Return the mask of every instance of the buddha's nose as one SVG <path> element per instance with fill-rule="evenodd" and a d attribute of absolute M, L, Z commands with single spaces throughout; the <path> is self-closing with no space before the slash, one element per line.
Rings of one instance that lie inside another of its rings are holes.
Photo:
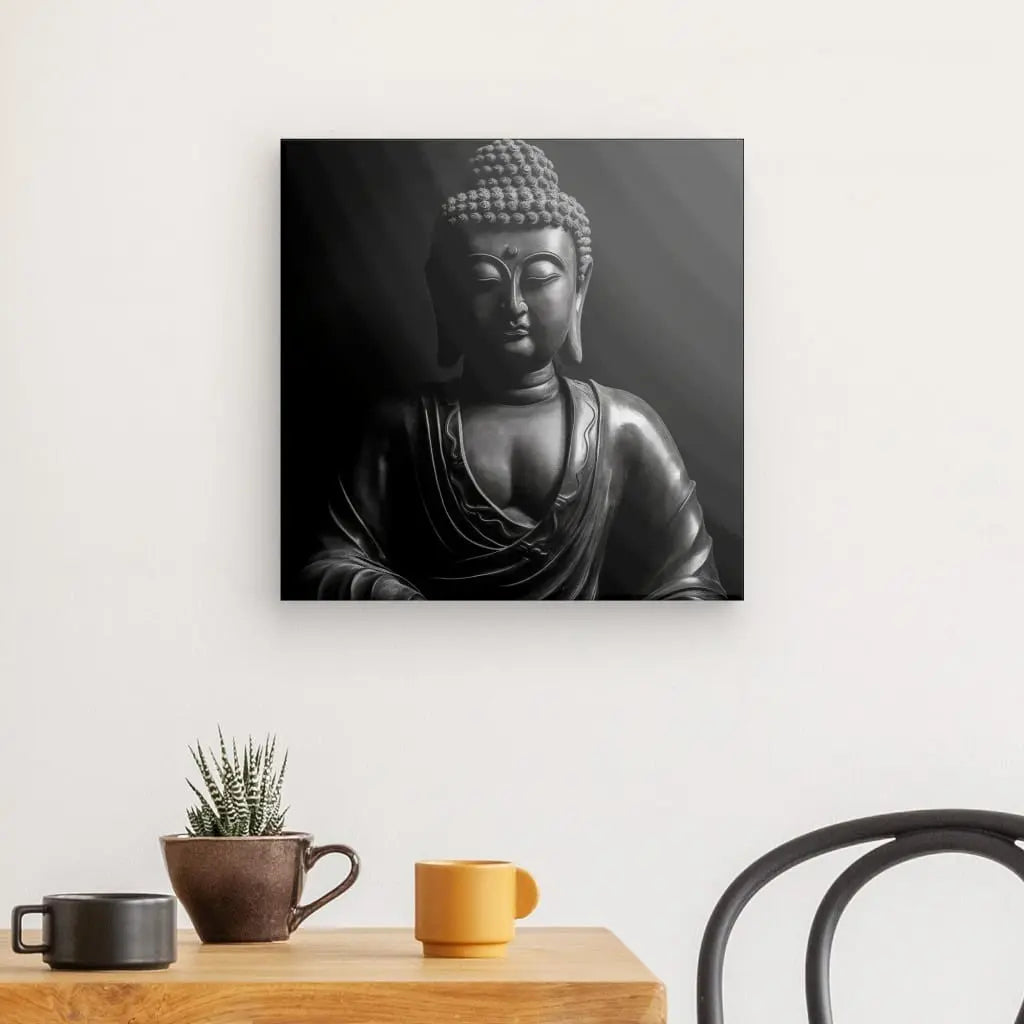
<path fill-rule="evenodd" d="M 518 319 L 525 315 L 528 311 L 528 307 L 524 300 L 520 289 L 518 280 L 513 280 L 506 297 L 506 303 L 509 313 L 511 319 Z"/>

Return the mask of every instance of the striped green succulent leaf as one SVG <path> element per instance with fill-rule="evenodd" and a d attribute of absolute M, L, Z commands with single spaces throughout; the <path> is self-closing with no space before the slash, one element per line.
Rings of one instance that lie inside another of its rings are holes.
<path fill-rule="evenodd" d="M 189 779 L 187 784 L 200 803 L 186 810 L 188 835 L 235 836 L 277 834 L 283 830 L 285 813 L 280 808 L 284 776 L 288 757 L 286 751 L 279 770 L 275 769 L 274 759 L 276 739 L 268 734 L 265 743 L 257 744 L 250 735 L 239 752 L 238 742 L 233 738 L 229 747 L 218 725 L 218 754 L 212 747 L 206 755 L 200 744 L 188 748 L 205 787 L 205 793 Z"/>

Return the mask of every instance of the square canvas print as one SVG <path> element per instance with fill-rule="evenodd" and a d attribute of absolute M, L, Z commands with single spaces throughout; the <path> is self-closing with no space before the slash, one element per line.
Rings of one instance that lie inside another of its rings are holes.
<path fill-rule="evenodd" d="M 741 140 L 498 140 L 286 140 L 282 142 L 282 510 L 282 596 L 287 599 L 356 600 L 563 599 L 741 600 L 743 593 L 743 164 Z"/>

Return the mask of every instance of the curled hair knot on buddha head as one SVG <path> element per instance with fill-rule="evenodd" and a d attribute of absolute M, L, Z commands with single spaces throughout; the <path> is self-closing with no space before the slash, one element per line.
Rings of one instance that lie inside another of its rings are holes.
<path fill-rule="evenodd" d="M 469 161 L 471 176 L 466 189 L 448 197 L 442 205 L 442 217 L 452 226 L 483 224 L 541 227 L 551 226 L 562 227 L 572 235 L 577 255 L 577 280 L 582 283 L 586 278 L 592 259 L 590 224 L 584 208 L 575 198 L 560 190 L 558 177 L 552 162 L 540 148 L 521 140 L 503 139 L 481 146 Z"/>

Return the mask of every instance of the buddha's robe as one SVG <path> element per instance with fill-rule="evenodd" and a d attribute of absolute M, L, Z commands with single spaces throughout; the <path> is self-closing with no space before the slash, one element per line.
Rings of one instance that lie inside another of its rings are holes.
<path fill-rule="evenodd" d="M 383 410 L 367 437 L 353 471 L 338 479 L 330 503 L 331 524 L 321 550 L 307 566 L 306 579 L 319 599 L 539 599 L 660 598 L 703 600 L 724 598 L 695 489 L 675 445 L 661 421 L 645 403 L 627 393 L 596 384 L 562 378 L 568 416 L 566 453 L 560 486 L 545 515 L 532 526 L 513 521 L 478 488 L 466 460 L 459 402 L 437 387 L 416 400 Z"/>

